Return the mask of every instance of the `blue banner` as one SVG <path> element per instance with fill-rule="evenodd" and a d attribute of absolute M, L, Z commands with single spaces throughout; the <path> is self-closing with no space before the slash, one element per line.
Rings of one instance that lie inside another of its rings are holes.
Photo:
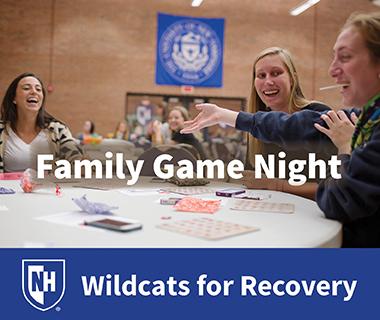
<path fill-rule="evenodd" d="M 222 87 L 223 63 L 224 20 L 225 19 L 207 18 L 200 18 L 170 15 L 159 13 L 158 16 L 157 39 L 156 72 L 156 84 L 165 85 L 188 85 L 204 87 Z"/>
<path fill-rule="evenodd" d="M 1 264 L 0 319 L 7 319 L 136 319 L 329 319 L 362 319 L 375 318 L 378 311 L 378 291 L 380 284 L 378 267 L 380 258 L 380 251 L 376 249 L 328 249 L 143 249 L 0 249 Z"/>

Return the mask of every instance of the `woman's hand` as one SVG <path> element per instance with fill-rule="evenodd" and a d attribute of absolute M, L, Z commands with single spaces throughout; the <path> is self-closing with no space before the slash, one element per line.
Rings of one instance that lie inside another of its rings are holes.
<path fill-rule="evenodd" d="M 206 104 L 199 104 L 195 106 L 198 110 L 202 111 L 192 120 L 184 122 L 184 128 L 180 132 L 184 134 L 188 133 L 192 133 L 206 127 L 221 123 L 225 123 L 235 128 L 235 124 L 238 113 L 234 111 L 226 109 L 221 108 L 214 104 L 204 103 Z"/>
<path fill-rule="evenodd" d="M 355 129 L 355 125 L 357 121 L 356 113 L 351 113 L 350 120 L 345 113 L 341 110 L 337 112 L 331 110 L 325 114 L 321 115 L 321 119 L 325 121 L 328 127 L 328 129 L 318 124 L 314 124 L 315 128 L 321 132 L 327 135 L 338 149 L 339 154 L 351 154 L 351 139 Z"/>

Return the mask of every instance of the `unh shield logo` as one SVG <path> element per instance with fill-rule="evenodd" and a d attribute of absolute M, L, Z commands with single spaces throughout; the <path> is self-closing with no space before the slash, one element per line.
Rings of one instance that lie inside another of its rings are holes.
<path fill-rule="evenodd" d="M 35 308 L 42 311 L 46 311 L 57 305 L 63 297 L 65 290 L 65 260 L 61 259 L 42 260 L 30 259 L 22 259 L 22 288 L 25 299 Z"/>
<path fill-rule="evenodd" d="M 198 84 L 210 78 L 218 68 L 222 58 L 222 46 L 219 38 L 215 31 L 208 25 L 200 21 L 183 19 L 170 25 L 162 35 L 159 41 L 158 51 L 160 60 L 163 67 L 170 76 L 181 83 L 192 84 Z"/>
<path fill-rule="evenodd" d="M 190 62 L 192 62 L 196 60 L 200 54 L 200 49 L 201 45 L 200 41 L 200 37 L 199 35 L 195 35 L 191 32 L 189 32 L 189 33 L 181 37 L 182 53 L 184 57 L 184 58 Z"/>

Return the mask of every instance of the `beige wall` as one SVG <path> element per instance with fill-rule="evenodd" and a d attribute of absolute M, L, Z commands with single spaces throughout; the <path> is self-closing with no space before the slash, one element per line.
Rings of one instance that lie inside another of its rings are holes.
<path fill-rule="evenodd" d="M 352 11 L 375 11 L 380 9 L 366 0 L 322 0 L 316 7 L 297 17 L 290 16 L 287 11 L 302 0 L 206 0 L 200 8 L 192 8 L 189 0 L 58 0 L 0 0 L 0 96 L 4 93 L 11 80 L 20 73 L 30 71 L 37 73 L 47 85 L 51 73 L 54 90 L 48 97 L 48 111 L 69 124 L 73 132 L 79 131 L 84 120 L 88 118 L 94 120 L 100 133 L 112 131 L 117 121 L 124 116 L 125 96 L 126 91 L 177 94 L 181 91 L 178 87 L 155 85 L 156 14 L 160 12 L 182 15 L 225 18 L 224 88 L 195 89 L 195 95 L 232 96 L 248 97 L 251 79 L 251 65 L 256 54 L 267 46 L 283 46 L 293 53 L 305 94 L 309 97 L 323 101 L 333 106 L 339 106 L 339 95 L 337 91 L 319 92 L 318 87 L 333 83 L 326 73 L 332 54 L 332 47 L 339 29 Z"/>

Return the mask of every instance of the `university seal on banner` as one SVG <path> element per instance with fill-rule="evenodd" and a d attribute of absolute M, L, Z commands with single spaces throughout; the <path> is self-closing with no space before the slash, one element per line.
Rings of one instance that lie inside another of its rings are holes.
<path fill-rule="evenodd" d="M 22 259 L 22 289 L 25 299 L 35 308 L 42 311 L 46 311 L 57 305 L 63 297 L 65 290 L 65 260 L 61 259 L 52 259 L 48 260 L 34 259 Z"/>
<path fill-rule="evenodd" d="M 218 67 L 221 60 L 222 50 L 221 44 L 219 39 L 215 32 L 206 24 L 202 22 L 194 20 L 181 20 L 168 27 L 159 40 L 159 57 L 164 68 L 175 80 L 190 84 L 197 84 L 206 80 L 211 77 Z"/>

